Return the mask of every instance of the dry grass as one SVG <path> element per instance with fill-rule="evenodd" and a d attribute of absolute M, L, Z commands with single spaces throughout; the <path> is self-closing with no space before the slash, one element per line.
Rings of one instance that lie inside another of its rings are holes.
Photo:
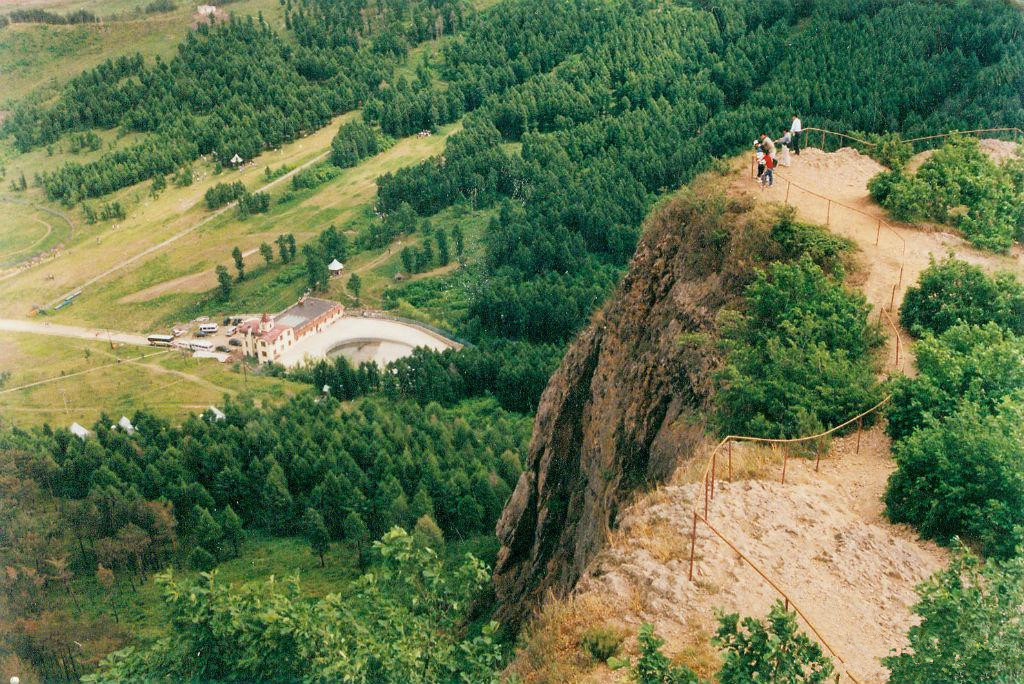
<path fill-rule="evenodd" d="M 584 681 L 596 674 L 595 670 L 603 670 L 606 675 L 611 674 L 605 665 L 594 662 L 581 646 L 583 633 L 598 625 L 620 630 L 626 625 L 608 618 L 618 613 L 609 599 L 593 594 L 559 600 L 549 597 L 541 614 L 524 629 L 515 659 L 506 671 L 505 675 L 518 677 L 523 684 L 558 684 Z"/>

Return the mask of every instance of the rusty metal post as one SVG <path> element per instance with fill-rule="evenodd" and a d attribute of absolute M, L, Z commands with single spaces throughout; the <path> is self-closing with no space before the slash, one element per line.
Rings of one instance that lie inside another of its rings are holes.
<path fill-rule="evenodd" d="M 899 276 L 898 285 L 900 288 L 902 285 L 902 280 L 904 268 L 904 264 L 902 262 L 901 265 Z"/>
<path fill-rule="evenodd" d="M 895 364 L 898 368 L 900 363 L 901 341 L 900 336 L 897 331 L 896 338 L 896 355 Z"/>
<path fill-rule="evenodd" d="M 831 200 L 828 200 L 827 207 L 827 212 L 826 225 L 829 226 L 830 224 L 831 204 Z"/>
<path fill-rule="evenodd" d="M 788 450 L 783 450 L 783 466 L 781 480 L 781 484 L 785 484 L 785 480 L 788 461 Z"/>
<path fill-rule="evenodd" d="M 715 487 L 716 472 L 717 462 L 717 447 L 712 453 L 711 472 L 710 495 L 711 499 L 714 499 Z"/>
<path fill-rule="evenodd" d="M 708 515 L 708 507 L 709 503 L 708 490 L 709 484 L 707 475 L 705 475 L 704 482 L 704 515 L 706 519 Z"/>
<path fill-rule="evenodd" d="M 877 225 L 875 246 L 878 246 L 879 242 L 880 234 L 881 222 L 879 218 Z"/>
<path fill-rule="evenodd" d="M 823 130 L 821 134 L 821 138 L 822 142 L 821 143 L 821 147 L 823 152 L 827 151 L 825 147 L 825 131 Z"/>
<path fill-rule="evenodd" d="M 787 179 L 787 188 L 784 202 L 788 205 L 788 201 L 791 187 L 792 187 L 792 182 Z"/>
<path fill-rule="evenodd" d="M 819 466 L 821 457 L 822 447 L 822 442 L 819 438 L 816 445 L 816 452 L 815 473 L 819 472 Z"/>
<path fill-rule="evenodd" d="M 892 290 L 890 305 L 889 310 L 890 312 L 893 311 L 894 303 L 895 296 L 897 288 L 896 284 L 894 284 Z"/>
<path fill-rule="evenodd" d="M 728 445 L 728 478 L 731 483 L 733 478 L 732 471 L 732 440 L 729 440 Z"/>
<path fill-rule="evenodd" d="M 693 516 L 691 536 L 691 545 L 689 563 L 689 574 L 688 576 L 690 582 L 693 578 L 693 572 L 695 548 L 697 517 L 697 512 L 693 511 Z"/>
<path fill-rule="evenodd" d="M 751 178 L 756 178 L 756 155 L 752 153 L 751 160 Z"/>
<path fill-rule="evenodd" d="M 785 609 L 788 613 L 789 609 L 789 600 L 788 596 L 784 596 L 785 602 Z"/>
<path fill-rule="evenodd" d="M 857 432 L 856 453 L 860 454 L 859 453 L 861 440 L 862 422 L 862 418 L 859 417 L 857 423 Z"/>

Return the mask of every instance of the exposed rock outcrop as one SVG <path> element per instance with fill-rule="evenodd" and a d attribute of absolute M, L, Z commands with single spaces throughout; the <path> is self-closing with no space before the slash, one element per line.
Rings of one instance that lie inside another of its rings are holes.
<path fill-rule="evenodd" d="M 751 203 L 711 196 L 681 195 L 653 212 L 626 276 L 611 299 L 572 345 L 543 395 L 537 413 L 526 468 L 496 527 L 502 545 L 494 574 L 500 618 L 514 626 L 531 613 L 548 591 L 560 596 L 573 587 L 614 526 L 617 512 L 636 489 L 666 477 L 681 459 L 689 458 L 703 438 L 705 410 L 712 391 L 711 375 L 721 360 L 714 338 L 717 311 L 734 299 L 751 276 L 751 267 L 775 247 Z"/>

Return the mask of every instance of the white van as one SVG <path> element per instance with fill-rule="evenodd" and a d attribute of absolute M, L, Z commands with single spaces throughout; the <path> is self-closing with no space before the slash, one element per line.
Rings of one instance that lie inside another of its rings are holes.
<path fill-rule="evenodd" d="M 230 325 L 226 330 L 226 335 L 230 337 L 234 335 L 235 334 L 237 330 L 237 326 L 233 325 Z"/>
<path fill-rule="evenodd" d="M 215 333 L 218 329 L 218 325 L 214 323 L 204 323 L 199 326 L 199 331 L 203 333 L 208 334 Z"/>

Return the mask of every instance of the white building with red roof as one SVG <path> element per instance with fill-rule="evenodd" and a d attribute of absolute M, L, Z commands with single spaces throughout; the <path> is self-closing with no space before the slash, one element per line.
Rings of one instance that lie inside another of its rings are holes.
<path fill-rule="evenodd" d="M 258 319 L 252 319 L 245 321 L 237 327 L 237 333 L 242 335 L 243 352 L 261 362 L 277 361 L 283 353 L 304 337 L 319 332 L 339 319 L 344 315 L 344 307 L 340 303 L 328 300 L 304 296 L 299 302 L 273 317 L 265 313 Z"/>

